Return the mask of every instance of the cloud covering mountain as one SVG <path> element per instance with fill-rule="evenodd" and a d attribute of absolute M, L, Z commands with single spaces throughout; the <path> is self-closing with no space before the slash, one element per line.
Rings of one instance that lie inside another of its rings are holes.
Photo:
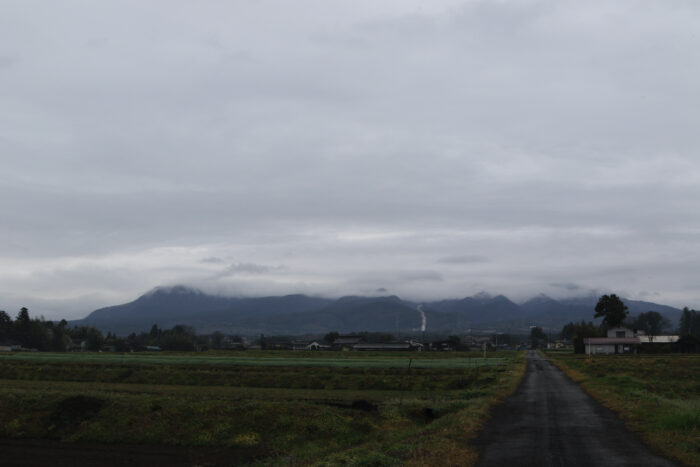
<path fill-rule="evenodd" d="M 200 333 L 222 332 L 245 335 L 270 334 L 322 334 L 332 331 L 346 332 L 379 331 L 403 334 L 420 333 L 425 317 L 426 331 L 445 333 L 463 333 L 471 330 L 482 331 L 488 330 L 527 333 L 530 326 L 536 325 L 558 332 L 568 321 L 593 320 L 593 312 L 597 298 L 591 297 L 563 300 L 555 300 L 542 295 L 519 305 L 502 295 L 493 296 L 483 293 L 461 299 L 421 303 L 406 301 L 396 296 L 345 296 L 338 299 L 332 299 L 295 295 L 248 298 L 212 296 L 193 288 L 176 286 L 157 288 L 129 303 L 95 310 L 86 317 L 70 324 L 95 326 L 104 331 L 124 335 L 148 331 L 154 323 L 164 329 L 180 324 L 192 326 Z M 632 315 L 651 310 L 658 311 L 667 316 L 673 324 L 677 324 L 681 310 L 653 303 L 625 300 Z"/>

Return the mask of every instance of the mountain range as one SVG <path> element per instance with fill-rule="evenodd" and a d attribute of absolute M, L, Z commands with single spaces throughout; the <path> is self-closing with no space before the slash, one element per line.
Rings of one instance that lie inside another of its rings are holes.
<path fill-rule="evenodd" d="M 344 333 L 364 331 L 377 331 L 404 334 L 422 332 L 457 333 L 470 331 L 528 332 L 530 326 L 538 326 L 558 332 L 564 324 L 573 321 L 593 321 L 594 308 L 599 297 L 591 296 L 556 300 L 542 294 L 518 305 L 505 296 L 482 293 L 470 297 L 418 303 L 404 300 L 396 296 L 365 297 L 361 296 L 347 296 L 336 299 L 295 295 L 249 298 L 214 296 L 186 286 L 158 287 L 129 303 L 95 310 L 83 319 L 72 321 L 71 325 L 87 325 L 119 335 L 148 331 L 153 324 L 166 329 L 178 324 L 190 325 L 199 333 L 221 332 L 241 335 L 272 334 L 300 335 L 305 334 L 320 334 L 332 331 Z M 648 302 L 623 299 L 632 316 L 651 310 L 661 312 L 675 328 L 681 313 L 680 309 Z"/>

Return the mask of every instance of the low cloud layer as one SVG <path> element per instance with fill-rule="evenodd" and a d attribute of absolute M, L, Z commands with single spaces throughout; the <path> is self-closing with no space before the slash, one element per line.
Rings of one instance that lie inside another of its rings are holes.
<path fill-rule="evenodd" d="M 696 270 L 700 269 L 700 174 L 698 126 L 700 65 L 691 59 L 700 53 L 700 5 L 679 1 L 579 2 L 557 1 L 315 2 L 214 3 L 170 2 L 64 2 L 36 7 L 21 1 L 5 1 L 0 19 L 0 195 L 0 308 L 12 313 L 23 305 L 51 319 L 80 317 L 97 307 L 128 301 L 155 286 L 185 282 L 218 293 L 253 295 L 301 292 L 328 295 L 375 292 L 380 288 L 413 300 L 465 296 L 484 290 L 523 299 L 541 292 L 561 296 L 603 290 L 680 306 L 700 307 Z"/>

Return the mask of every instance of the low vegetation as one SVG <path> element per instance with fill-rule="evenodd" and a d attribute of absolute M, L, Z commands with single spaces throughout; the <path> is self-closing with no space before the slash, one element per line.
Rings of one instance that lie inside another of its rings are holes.
<path fill-rule="evenodd" d="M 581 384 L 588 393 L 619 414 L 631 430 L 639 433 L 652 449 L 687 465 L 700 466 L 700 355 L 646 355 L 642 356 L 620 355 L 596 356 L 592 359 L 579 355 L 549 352 L 548 356 L 574 380 Z"/>
<path fill-rule="evenodd" d="M 0 437 L 60 440 L 64 442 L 190 446 L 213 446 L 226 449 L 227 459 L 236 464 L 263 465 L 275 464 L 314 465 L 468 465 L 476 460 L 476 451 L 467 444 L 486 418 L 490 406 L 513 391 L 525 369 L 522 355 L 504 352 L 485 360 L 469 353 L 395 354 L 342 353 L 332 357 L 311 352 L 246 352 L 246 364 L 232 364 L 235 357 L 218 353 L 166 355 L 160 354 L 10 354 L 0 359 Z"/>

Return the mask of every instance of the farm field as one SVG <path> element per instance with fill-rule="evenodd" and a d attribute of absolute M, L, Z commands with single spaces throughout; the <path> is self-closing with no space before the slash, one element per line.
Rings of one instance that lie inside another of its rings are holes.
<path fill-rule="evenodd" d="M 433 357 L 429 354 L 409 354 L 404 353 L 376 354 L 369 356 L 365 353 L 332 353 L 330 358 L 328 352 L 301 352 L 268 351 L 249 356 L 250 352 L 243 356 L 196 354 L 192 355 L 180 354 L 136 353 L 113 354 L 109 353 L 35 353 L 31 352 L 0 355 L 0 361 L 17 361 L 42 362 L 142 364 L 263 366 L 297 366 L 379 368 L 406 368 L 410 359 L 412 368 L 470 368 L 502 364 L 505 359 L 496 357 L 485 358 L 477 355 L 446 358 Z"/>
<path fill-rule="evenodd" d="M 7 440 L 44 440 L 91 445 L 132 445 L 215 448 L 228 463 L 239 465 L 402 465 L 451 464 L 468 465 L 476 459 L 476 451 L 468 445 L 494 402 L 513 391 L 525 368 L 521 353 L 492 353 L 485 359 L 476 353 L 399 353 L 253 352 L 241 354 L 11 354 L 0 356 L 0 438 Z"/>
<path fill-rule="evenodd" d="M 630 430 L 639 434 L 652 449 L 687 465 L 700 466 L 700 355 L 669 354 L 665 355 L 597 355 L 590 359 L 583 355 L 548 352 L 547 356 L 590 394 L 604 405 L 618 413 Z"/>

